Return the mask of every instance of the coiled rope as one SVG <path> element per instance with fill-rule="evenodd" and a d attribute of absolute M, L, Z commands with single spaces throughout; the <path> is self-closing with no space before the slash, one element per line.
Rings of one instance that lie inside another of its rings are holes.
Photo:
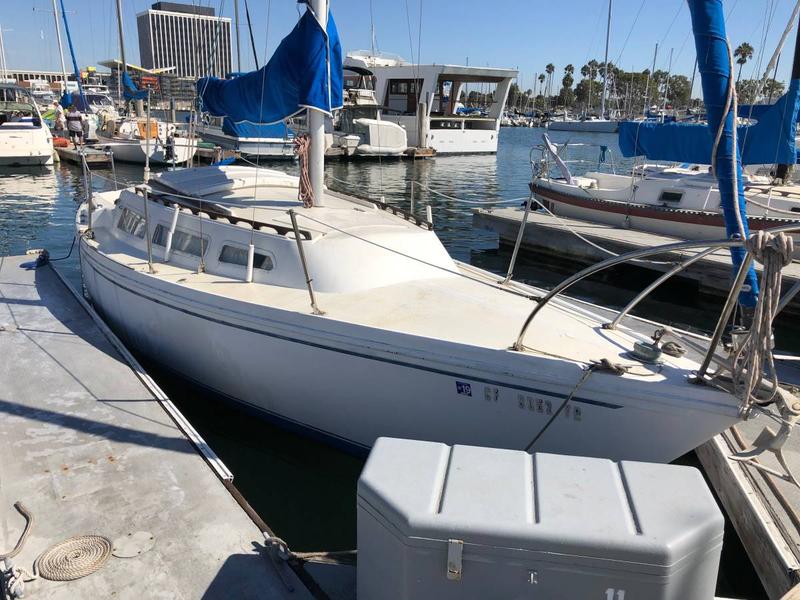
<path fill-rule="evenodd" d="M 782 269 L 791 263 L 794 248 L 792 237 L 782 232 L 776 235 L 760 230 L 746 241 L 746 248 L 763 267 L 761 279 L 761 292 L 754 312 L 749 335 L 733 356 L 733 379 L 734 393 L 742 400 L 741 409 L 743 415 L 748 415 L 754 405 L 770 403 L 778 392 L 778 378 L 772 352 L 772 326 L 780 300 Z M 772 392 L 768 399 L 759 399 L 757 395 L 764 378 L 765 370 L 772 385 Z"/>
<path fill-rule="evenodd" d="M 34 574 L 45 579 L 56 581 L 68 581 L 78 579 L 93 573 L 103 566 L 111 555 L 112 549 L 112 542 L 103 536 L 95 535 L 85 535 L 70 538 L 54 545 L 43 552 L 36 560 L 34 564 Z"/>
<path fill-rule="evenodd" d="M 295 153 L 298 158 L 299 164 L 299 175 L 298 198 L 306 209 L 314 206 L 314 195 L 310 179 L 308 160 L 311 140 L 307 134 L 296 135 L 293 141 Z"/>

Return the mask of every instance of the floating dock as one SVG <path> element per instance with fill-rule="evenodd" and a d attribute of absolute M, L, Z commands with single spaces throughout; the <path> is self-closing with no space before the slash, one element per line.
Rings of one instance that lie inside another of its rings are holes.
<path fill-rule="evenodd" d="M 683 241 L 676 238 L 561 217 L 555 217 L 540 211 L 530 211 L 520 246 L 522 250 L 587 264 L 594 264 L 610 257 L 609 251 L 619 255 L 630 251 Z M 679 273 L 674 277 L 695 281 L 699 292 L 712 295 L 727 295 L 731 284 L 730 256 L 727 249 L 721 249 L 694 263 Z M 474 209 L 473 214 L 473 223 L 476 227 L 496 232 L 501 244 L 514 246 L 517 238 L 524 211 L 518 208 L 494 208 L 490 209 Z M 650 257 L 648 261 L 638 261 L 635 266 L 666 273 L 676 263 L 685 260 L 695 254 L 697 250 L 669 252 Z M 800 264 L 796 261 L 783 270 L 784 291 L 800 279 Z M 796 297 L 787 307 L 787 312 L 800 312 L 800 298 Z"/>
<path fill-rule="evenodd" d="M 265 526 L 256 526 L 251 510 L 234 489 L 230 472 L 85 302 L 47 265 L 33 269 L 34 256 L 0 258 L 0 435 L 0 554 L 9 552 L 19 540 L 26 522 L 12 506 L 20 500 L 34 516 L 33 529 L 12 564 L 30 570 L 34 561 L 46 548 L 76 535 L 106 536 L 113 544 L 113 554 L 95 573 L 70 581 L 54 581 L 41 578 L 26 584 L 25 597 L 38 599 L 243 598 L 312 598 L 311 594 L 287 563 L 274 559 L 265 547 Z"/>
<path fill-rule="evenodd" d="M 76 150 L 71 145 L 68 147 L 59 147 L 55 148 L 56 152 L 61 160 L 80 165 L 82 162 L 81 153 L 84 157 L 89 167 L 103 167 L 111 165 L 111 154 L 100 149 L 87 146 L 80 150 Z"/>
<path fill-rule="evenodd" d="M 800 488 L 792 482 L 759 469 L 748 463 L 731 459 L 730 455 L 749 449 L 756 438 L 767 425 L 776 433 L 780 425 L 774 413 L 742 422 L 698 448 L 696 453 L 728 516 L 733 524 L 762 583 L 770 598 L 800 599 Z M 800 477 L 800 439 L 790 436 L 783 448 L 785 460 L 794 476 Z M 800 385 L 800 363 L 783 364 L 781 378 L 793 385 Z M 757 457 L 758 462 L 775 471 L 785 473 L 774 454 L 766 452 Z"/>

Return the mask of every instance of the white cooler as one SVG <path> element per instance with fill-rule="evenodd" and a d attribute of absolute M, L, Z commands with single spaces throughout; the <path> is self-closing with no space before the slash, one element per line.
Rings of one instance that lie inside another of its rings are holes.
<path fill-rule="evenodd" d="M 699 471 L 687 467 L 524 452 L 385 438 L 378 439 L 358 482 L 358 600 L 488 599 L 707 600 L 713 599 L 722 544 L 724 520 Z"/>

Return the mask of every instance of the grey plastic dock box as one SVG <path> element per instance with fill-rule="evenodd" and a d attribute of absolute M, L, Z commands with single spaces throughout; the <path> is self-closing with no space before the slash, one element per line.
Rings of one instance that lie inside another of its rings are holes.
<path fill-rule="evenodd" d="M 723 536 L 723 517 L 698 470 L 688 467 L 545 454 L 382 438 L 375 445 L 358 482 L 358 551 L 357 596 L 360 600 L 486 599 L 711 600 L 714 594 Z"/>

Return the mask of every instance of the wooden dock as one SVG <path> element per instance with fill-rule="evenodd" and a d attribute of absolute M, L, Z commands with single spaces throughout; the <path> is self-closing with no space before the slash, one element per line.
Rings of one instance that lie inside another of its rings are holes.
<path fill-rule="evenodd" d="M 600 248 L 617 254 L 682 241 L 671 237 L 561 217 L 554 217 L 543 212 L 532 211 L 529 215 L 521 245 L 521 250 L 573 261 L 583 264 L 593 264 L 606 259 L 612 255 Z M 696 282 L 699 292 L 712 295 L 726 295 L 730 289 L 731 277 L 730 255 L 727 249 L 721 249 L 683 270 L 675 277 Z M 478 209 L 473 210 L 473 223 L 475 227 L 496 232 L 502 245 L 515 245 L 523 213 L 522 208 L 508 208 Z M 666 253 L 651 257 L 651 262 L 639 261 L 635 266 L 665 273 L 675 264 L 695 254 L 697 250 Z M 800 264 L 796 261 L 784 269 L 784 291 L 800 279 Z M 787 307 L 787 312 L 800 312 L 800 297 L 796 297 Z"/>
<path fill-rule="evenodd" d="M 800 489 L 795 484 L 758 469 L 747 463 L 730 459 L 731 455 L 750 448 L 753 441 L 766 426 L 777 432 L 778 425 L 774 412 L 741 423 L 699 447 L 696 453 L 723 506 L 735 528 L 770 598 L 800 599 Z M 795 476 L 800 477 L 800 439 L 794 431 L 794 437 L 789 437 L 783 449 L 786 461 Z M 795 386 L 800 385 L 800 363 L 783 364 L 782 379 Z M 776 471 L 784 472 L 773 453 L 767 452 L 757 458 L 760 463 Z"/>
<path fill-rule="evenodd" d="M 81 153 L 84 157 L 89 167 L 100 167 L 111 166 L 111 154 L 100 149 L 89 146 L 84 147 L 82 150 L 75 150 L 71 145 L 68 147 L 59 147 L 55 149 L 60 159 L 61 160 L 80 165 L 82 162 Z"/>
<path fill-rule="evenodd" d="M 26 597 L 42 599 L 238 598 L 312 598 L 311 593 L 288 563 L 272 559 L 265 547 L 265 527 L 256 525 L 232 484 L 230 472 L 79 295 L 70 289 L 50 265 L 33 268 L 34 256 L 0 258 L 0 451 L 0 554 L 10 551 L 20 538 L 26 521 L 12 506 L 19 500 L 33 513 L 34 524 L 13 565 L 30 570 L 35 558 L 47 548 L 72 536 L 92 534 L 106 537 L 113 543 L 113 554 L 94 574 L 70 581 L 56 581 L 40 578 L 26 584 Z"/>

